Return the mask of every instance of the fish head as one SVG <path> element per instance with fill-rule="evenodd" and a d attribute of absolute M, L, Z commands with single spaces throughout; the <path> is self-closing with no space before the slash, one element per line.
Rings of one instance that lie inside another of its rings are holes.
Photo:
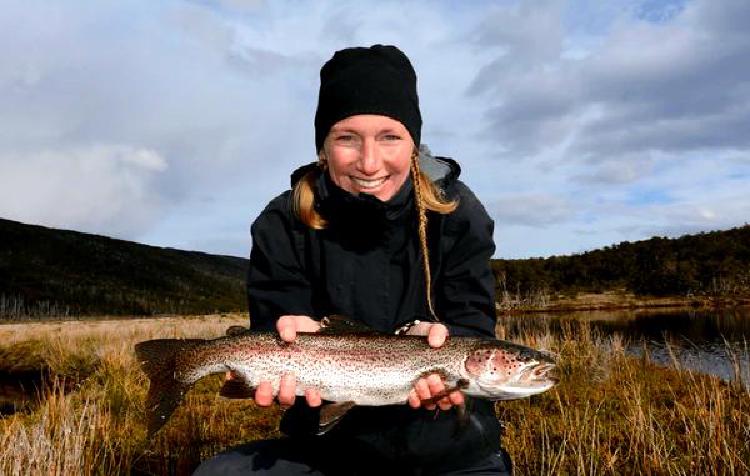
<path fill-rule="evenodd" d="M 558 382 L 551 372 L 556 366 L 556 360 L 551 353 L 539 351 L 523 346 L 501 341 L 487 341 L 467 353 L 462 366 L 462 375 L 468 384 L 464 392 L 470 395 L 495 400 L 510 400 L 538 394 L 550 389 Z"/>

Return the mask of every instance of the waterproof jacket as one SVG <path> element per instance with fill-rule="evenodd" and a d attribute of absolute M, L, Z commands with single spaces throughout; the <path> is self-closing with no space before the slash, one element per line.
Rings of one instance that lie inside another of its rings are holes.
<path fill-rule="evenodd" d="M 252 226 L 253 241 L 247 287 L 252 330 L 273 330 L 280 315 L 307 315 L 317 319 L 336 314 L 361 322 L 378 331 L 391 333 L 405 323 L 417 319 L 430 321 L 418 234 L 418 221 L 411 179 L 386 203 L 368 194 L 351 195 L 334 184 L 327 173 L 319 173 L 315 183 L 316 209 L 328 221 L 325 230 L 307 228 L 292 212 L 290 190 L 271 201 Z M 428 243 L 432 282 L 433 305 L 440 320 L 448 327 L 450 335 L 494 336 L 494 280 L 489 261 L 494 251 L 493 223 L 475 195 L 458 178 L 460 169 L 454 160 L 422 154 L 420 165 L 447 197 L 458 201 L 458 208 L 447 216 L 428 211 Z M 455 410 L 439 412 L 412 409 L 405 404 L 380 407 L 355 407 L 325 437 L 348 442 L 364 454 L 403 465 L 437 464 L 441 467 L 459 466 L 485 456 L 499 448 L 500 427 L 490 402 L 472 399 L 469 403 L 469 424 L 459 432 Z M 304 437 L 317 431 L 318 412 L 297 398 L 297 403 L 287 411 L 282 421 L 282 431 L 291 436 Z M 292 176 L 292 185 L 318 165 L 311 164 L 297 170 Z"/>

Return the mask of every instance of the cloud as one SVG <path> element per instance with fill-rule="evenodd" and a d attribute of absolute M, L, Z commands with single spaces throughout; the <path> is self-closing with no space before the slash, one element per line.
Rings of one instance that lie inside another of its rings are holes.
<path fill-rule="evenodd" d="M 149 228 L 162 214 L 163 199 L 152 185 L 156 177 L 169 169 L 166 160 L 153 150 L 120 145 L 100 145 L 66 150 L 49 150 L 28 154 L 0 154 L 0 174 L 3 178 L 3 185 L 0 189 L 0 216 L 25 222 L 123 236 L 135 234 Z"/>
<path fill-rule="evenodd" d="M 631 156 L 626 155 L 614 158 L 601 160 L 590 164 L 584 171 L 572 176 L 570 180 L 586 185 L 627 185 L 638 181 L 643 177 L 651 174 L 654 166 L 654 160 L 650 154 L 635 154 Z"/>
<path fill-rule="evenodd" d="M 597 46 L 581 59 L 567 59 L 562 55 L 538 54 L 562 49 L 564 42 L 556 28 L 528 30 L 540 36 L 538 40 L 519 43 L 501 38 L 501 44 L 516 55 L 501 53 L 477 75 L 471 93 L 486 92 L 495 99 L 495 106 L 487 111 L 488 132 L 510 150 L 533 156 L 552 144 L 566 141 L 571 161 L 581 157 L 598 158 L 649 150 L 688 151 L 704 148 L 749 147 L 747 135 L 740 132 L 750 121 L 750 109 L 747 105 L 750 94 L 750 32 L 739 25 L 750 20 L 750 3 L 735 0 L 727 2 L 694 1 L 679 9 L 674 9 L 660 22 L 624 18 L 617 22 Z M 517 30 L 536 26 L 535 17 L 521 11 L 512 15 Z M 506 21 L 492 16 L 486 29 L 502 29 Z M 552 5 L 545 11 L 554 13 L 557 7 Z M 563 18 L 552 15 L 560 24 Z"/>
<path fill-rule="evenodd" d="M 492 216 L 496 219 L 501 226 L 521 225 L 531 227 L 546 226 L 567 221 L 574 217 L 575 212 L 567 201 L 552 195 L 516 195 L 491 202 L 488 207 Z"/>

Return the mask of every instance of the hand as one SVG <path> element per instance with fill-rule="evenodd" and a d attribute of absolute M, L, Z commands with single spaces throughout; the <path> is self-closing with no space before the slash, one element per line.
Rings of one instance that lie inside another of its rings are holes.
<path fill-rule="evenodd" d="M 301 315 L 284 315 L 277 320 L 276 327 L 279 334 L 282 340 L 290 343 L 294 341 L 298 332 L 318 332 L 321 327 L 319 322 L 307 316 Z M 278 398 L 279 403 L 283 405 L 292 405 L 296 398 L 296 377 L 292 373 L 282 375 L 279 385 Z M 268 381 L 260 382 L 255 392 L 255 401 L 258 406 L 269 406 L 273 403 L 274 397 L 272 384 Z M 305 389 L 305 397 L 309 406 L 316 407 L 320 406 L 322 402 L 320 394 L 317 389 Z"/>
<path fill-rule="evenodd" d="M 430 374 L 415 381 L 414 388 L 409 392 L 408 402 L 411 407 L 416 409 L 423 405 L 426 410 L 434 410 L 438 405 L 441 410 L 447 411 L 454 405 L 459 406 L 464 404 L 464 398 L 463 393 L 459 390 L 453 390 L 444 396 L 446 389 L 443 380 L 439 374 Z M 445 342 L 449 334 L 446 326 L 440 323 L 420 322 L 409 329 L 406 335 L 426 335 L 430 346 L 436 348 L 442 346 Z M 444 395 L 435 403 L 422 403 L 433 399 L 440 395 Z"/>

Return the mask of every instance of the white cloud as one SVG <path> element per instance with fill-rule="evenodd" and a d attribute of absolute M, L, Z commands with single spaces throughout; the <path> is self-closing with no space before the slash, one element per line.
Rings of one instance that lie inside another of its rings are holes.
<path fill-rule="evenodd" d="M 568 201 L 552 195 L 533 195 L 528 194 L 509 197 L 491 202 L 488 206 L 491 214 L 499 222 L 501 227 L 519 225 L 535 227 L 561 223 L 572 219 L 575 213 Z"/>
<path fill-rule="evenodd" d="M 3 184 L 0 188 L 0 216 L 25 222 L 96 232 L 119 236 L 131 236 L 149 228 L 162 215 L 162 198 L 153 186 L 155 177 L 167 170 L 167 161 L 155 151 L 120 145 L 99 145 L 65 150 L 47 150 L 29 154 L 21 153 L 0 155 L 0 174 L 3 178 Z"/>
<path fill-rule="evenodd" d="M 692 150 L 708 147 L 750 147 L 747 135 L 739 132 L 750 122 L 748 102 L 750 71 L 750 33 L 735 27 L 738 17 L 750 20 L 750 4 L 741 1 L 715 2 L 698 0 L 690 3 L 678 14 L 670 13 L 671 21 L 654 23 L 625 17 L 616 22 L 598 46 L 582 59 L 570 59 L 560 55 L 538 55 L 539 42 L 547 42 L 546 50 L 553 51 L 564 42 L 555 28 L 535 29 L 535 20 L 516 14 L 516 28 L 539 34 L 539 39 L 518 44 L 506 42 L 517 55 L 502 53 L 477 75 L 473 91 L 491 90 L 496 105 L 487 111 L 488 133 L 513 151 L 533 156 L 552 144 L 571 139 L 568 161 L 582 157 L 606 159 L 613 154 L 652 150 Z M 485 29 L 503 29 L 503 21 L 493 17 Z M 598 111 L 597 117 L 585 116 L 593 107 Z"/>

